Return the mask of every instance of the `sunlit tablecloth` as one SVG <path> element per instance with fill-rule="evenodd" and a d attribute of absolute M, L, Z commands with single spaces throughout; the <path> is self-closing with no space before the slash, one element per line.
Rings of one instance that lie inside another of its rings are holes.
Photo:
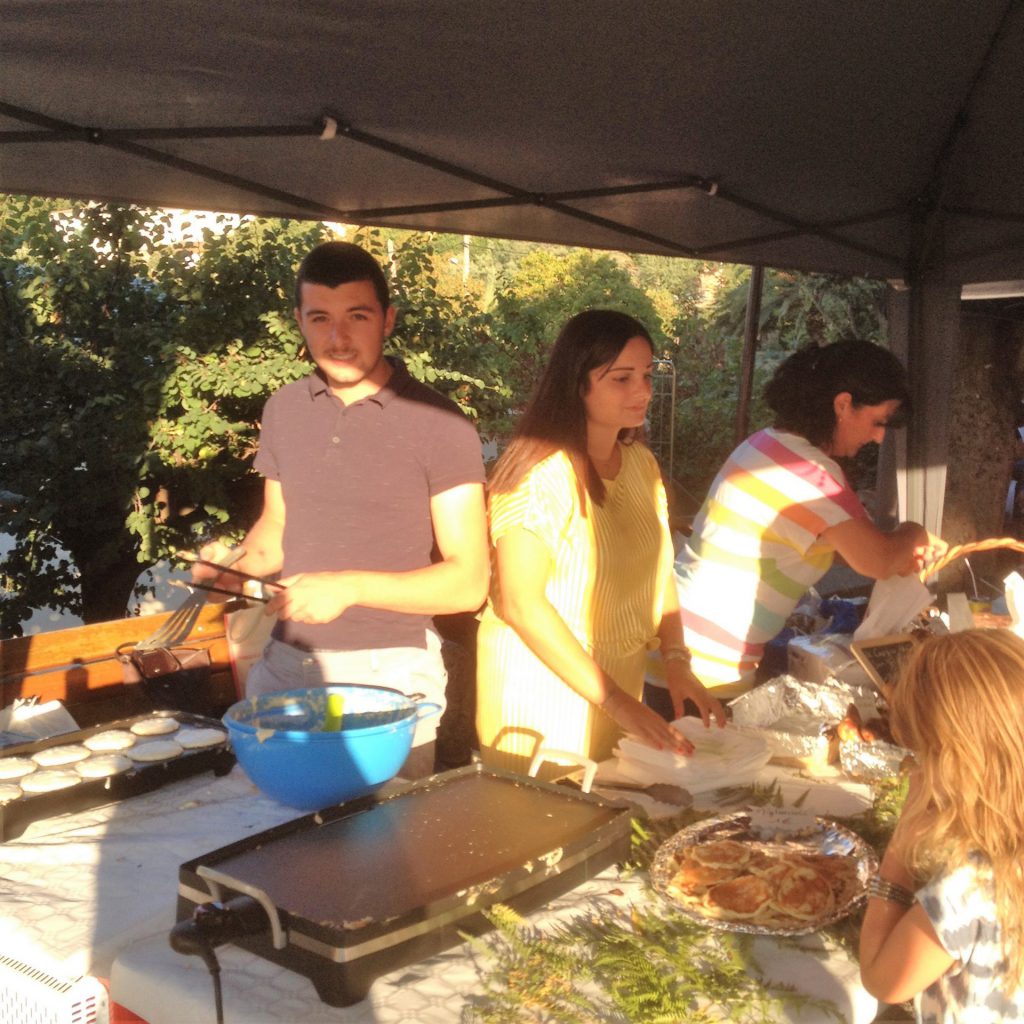
<path fill-rule="evenodd" d="M 208 773 L 170 784 L 145 795 L 79 813 L 63 815 L 36 822 L 19 837 L 0 845 L 0 951 L 60 975 L 107 975 L 116 955 L 135 939 L 169 929 L 174 922 L 179 865 L 190 858 L 294 818 L 298 813 L 261 796 L 237 767 L 229 775 L 218 779 Z"/>

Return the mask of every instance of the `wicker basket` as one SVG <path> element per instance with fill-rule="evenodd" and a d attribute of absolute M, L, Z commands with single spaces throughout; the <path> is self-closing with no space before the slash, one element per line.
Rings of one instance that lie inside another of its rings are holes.
<path fill-rule="evenodd" d="M 950 547 L 945 554 L 924 566 L 919 573 L 919 578 L 924 582 L 945 568 L 958 558 L 981 552 L 999 549 L 1005 549 L 1024 553 L 1024 541 L 1009 537 L 1002 537 L 972 542 Z"/>

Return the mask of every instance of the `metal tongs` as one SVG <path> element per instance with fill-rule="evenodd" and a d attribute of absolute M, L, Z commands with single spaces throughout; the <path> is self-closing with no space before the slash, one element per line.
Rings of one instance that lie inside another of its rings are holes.
<path fill-rule="evenodd" d="M 171 585 L 189 589 L 224 594 L 235 597 L 242 597 L 267 604 L 271 598 L 266 593 L 265 588 L 272 587 L 281 590 L 287 589 L 275 582 L 231 568 L 230 564 L 237 560 L 245 554 L 245 549 L 233 549 L 228 563 L 217 563 L 197 557 L 187 552 L 179 552 L 178 557 L 194 565 L 200 565 L 215 569 L 221 574 L 227 574 L 258 585 L 258 593 L 245 592 L 241 593 L 201 582 L 189 581 L 171 581 Z"/>
<path fill-rule="evenodd" d="M 133 649 L 137 651 L 146 651 L 172 647 L 179 644 L 189 636 L 198 618 L 206 599 L 202 594 L 191 592 L 185 601 L 175 610 L 167 621 L 151 635 L 136 643 Z M 223 570 L 246 553 L 244 548 L 230 550 L 226 566 L 218 566 Z M 167 581 L 172 586 L 181 586 L 183 581 Z"/>
<path fill-rule="evenodd" d="M 658 782 L 647 784 L 635 782 L 615 781 L 596 779 L 592 784 L 592 788 L 631 791 L 638 792 L 659 802 L 687 809 L 693 805 L 693 796 L 687 789 L 675 784 Z"/>

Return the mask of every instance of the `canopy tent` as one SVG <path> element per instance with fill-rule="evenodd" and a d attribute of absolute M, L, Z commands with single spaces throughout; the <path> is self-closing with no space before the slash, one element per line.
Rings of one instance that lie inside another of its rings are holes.
<path fill-rule="evenodd" d="M 941 388 L 955 340 L 946 316 L 962 282 L 1024 278 L 1024 122 L 1016 105 L 1024 91 L 1024 3 L 1020 0 L 868 0 L 773 0 L 633 0 L 363 0 L 359 4 L 323 0 L 126 3 L 121 0 L 5 0 L 0 38 L 0 190 L 432 229 L 886 278 L 907 283 L 897 327 L 922 396 Z M 907 511 L 935 524 L 946 433 L 941 410 L 932 410 L 909 437 Z"/>

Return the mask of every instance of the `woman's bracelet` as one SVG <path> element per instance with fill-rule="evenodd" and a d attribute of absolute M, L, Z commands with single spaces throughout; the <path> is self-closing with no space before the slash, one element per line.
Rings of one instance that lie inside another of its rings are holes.
<path fill-rule="evenodd" d="M 912 907 L 915 901 L 914 894 L 903 886 L 890 882 L 876 875 L 869 880 L 866 891 L 868 897 L 872 897 L 907 907 Z"/>
<path fill-rule="evenodd" d="M 688 647 L 683 645 L 666 648 L 661 652 L 663 661 L 667 662 L 674 661 L 680 661 L 689 666 L 692 661 L 692 654 Z"/>

